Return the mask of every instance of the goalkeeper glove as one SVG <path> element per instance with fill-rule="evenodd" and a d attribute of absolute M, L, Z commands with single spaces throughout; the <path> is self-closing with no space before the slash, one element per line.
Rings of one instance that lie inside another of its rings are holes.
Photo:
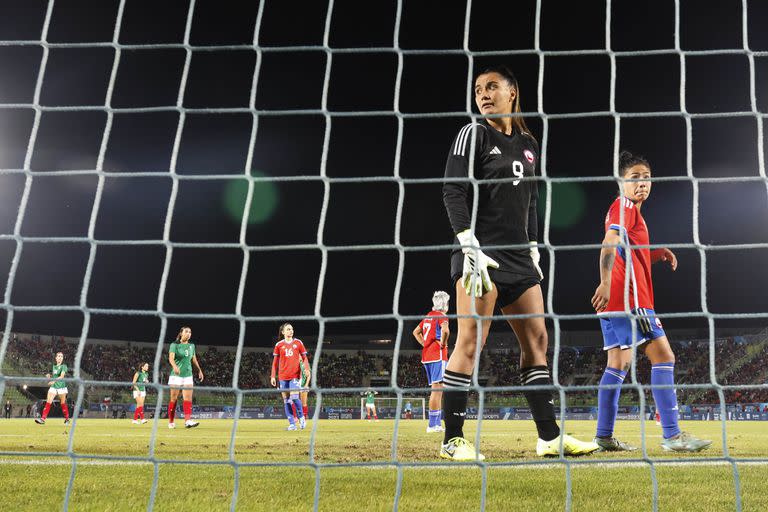
<path fill-rule="evenodd" d="M 651 317 L 645 308 L 636 308 L 631 311 L 638 317 L 636 318 L 637 322 L 638 330 L 642 333 L 645 338 L 651 335 L 653 330 Z"/>
<path fill-rule="evenodd" d="M 493 285 L 488 272 L 488 267 L 498 269 L 499 265 L 496 261 L 486 255 L 479 248 L 479 242 L 476 237 L 472 236 L 470 230 L 468 229 L 461 232 L 456 235 L 464 253 L 463 270 L 461 282 L 468 296 L 481 297 L 484 293 L 493 289 Z"/>
<path fill-rule="evenodd" d="M 540 267 L 539 262 L 541 257 L 537 245 L 537 241 L 530 241 L 530 255 L 535 268 L 541 280 L 543 280 L 543 273 Z"/>

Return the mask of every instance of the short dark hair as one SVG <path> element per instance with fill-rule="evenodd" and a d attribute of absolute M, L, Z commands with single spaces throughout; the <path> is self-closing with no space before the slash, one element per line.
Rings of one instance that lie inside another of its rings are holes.
<path fill-rule="evenodd" d="M 636 165 L 645 165 L 650 171 L 651 167 L 646 158 L 640 155 L 636 155 L 626 150 L 622 150 L 619 156 L 619 176 L 624 177 L 628 169 Z"/>

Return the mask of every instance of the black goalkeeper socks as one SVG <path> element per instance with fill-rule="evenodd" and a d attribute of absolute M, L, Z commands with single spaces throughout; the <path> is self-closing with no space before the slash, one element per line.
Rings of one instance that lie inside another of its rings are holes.
<path fill-rule="evenodd" d="M 463 432 L 463 425 L 465 420 L 468 397 L 468 391 L 471 381 L 471 375 L 446 370 L 443 381 L 444 385 L 442 401 L 443 414 L 443 418 L 445 426 L 444 443 L 455 437 L 464 437 Z"/>
<path fill-rule="evenodd" d="M 551 391 L 547 390 L 532 390 L 530 391 L 525 391 L 524 395 L 528 403 L 537 428 L 539 438 L 545 441 L 549 441 L 554 439 L 560 435 L 560 430 L 555 418 L 554 407 Z M 547 366 L 531 366 L 533 367 L 521 368 L 521 381 L 523 386 L 532 386 L 551 385 L 549 373 Z"/>

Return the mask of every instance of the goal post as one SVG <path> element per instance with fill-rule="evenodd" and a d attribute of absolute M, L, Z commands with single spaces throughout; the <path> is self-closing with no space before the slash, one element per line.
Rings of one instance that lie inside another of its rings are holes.
<path fill-rule="evenodd" d="M 426 401 L 425 397 L 406 396 L 402 396 L 401 403 L 400 419 L 421 419 L 425 420 L 427 416 L 426 411 Z M 395 419 L 397 415 L 397 404 L 400 399 L 393 397 L 376 397 L 374 404 L 376 406 L 377 414 L 380 419 Z M 360 419 L 366 419 L 366 408 L 365 403 L 366 399 L 364 397 L 360 399 Z M 406 416 L 408 410 L 407 405 L 410 405 L 412 416 L 408 418 Z"/>

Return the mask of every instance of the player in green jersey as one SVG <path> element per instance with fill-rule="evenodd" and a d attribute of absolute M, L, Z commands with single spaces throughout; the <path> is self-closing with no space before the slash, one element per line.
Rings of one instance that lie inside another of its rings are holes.
<path fill-rule="evenodd" d="M 175 409 L 178 396 L 181 390 L 183 398 L 183 408 L 185 419 L 185 428 L 193 428 L 200 424 L 191 419 L 192 410 L 193 382 L 192 364 L 198 369 L 198 377 L 201 383 L 204 379 L 204 375 L 196 357 L 195 345 L 190 342 L 192 332 L 190 327 L 185 326 L 180 329 L 175 342 L 171 344 L 169 351 L 169 361 L 172 367 L 172 372 L 169 378 L 170 394 L 168 409 L 168 428 L 175 429 Z"/>
<path fill-rule="evenodd" d="M 41 417 L 35 419 L 35 422 L 42 425 L 44 424 L 48 415 L 54 399 L 58 396 L 65 419 L 64 423 L 67 424 L 70 422 L 68 408 L 66 399 L 68 392 L 66 382 L 61 379 L 65 379 L 68 368 L 63 362 L 64 357 L 62 352 L 58 352 L 55 357 L 55 363 L 52 367 L 52 372 L 45 377 L 53 379 L 48 382 L 49 388 L 46 403 Z"/>
<path fill-rule="evenodd" d="M 379 392 L 372 390 L 368 390 L 361 394 L 365 394 L 365 399 L 366 419 L 371 422 L 371 414 L 373 414 L 374 419 L 377 423 L 379 421 L 375 404 L 375 396 Z"/>
<path fill-rule="evenodd" d="M 132 423 L 135 424 L 140 424 L 148 423 L 144 416 L 144 403 L 146 395 L 146 384 L 148 381 L 148 374 L 149 364 L 146 362 L 142 362 L 138 367 L 138 371 L 135 372 L 133 379 L 133 397 L 136 401 L 136 406 Z"/>
<path fill-rule="evenodd" d="M 300 366 L 301 376 L 300 385 L 302 390 L 300 392 L 300 399 L 302 404 L 303 414 L 304 418 L 308 418 L 308 389 L 310 378 L 310 372 L 309 368 L 305 368 L 304 360 L 302 359 L 300 362 Z"/>

